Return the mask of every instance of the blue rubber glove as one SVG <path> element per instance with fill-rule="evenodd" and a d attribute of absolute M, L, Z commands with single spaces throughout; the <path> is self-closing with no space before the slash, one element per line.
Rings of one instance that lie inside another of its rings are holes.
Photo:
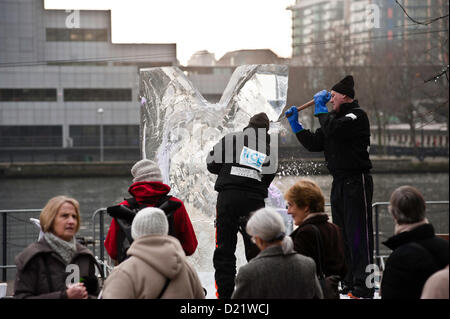
<path fill-rule="evenodd" d="M 331 93 L 325 90 L 322 90 L 314 95 L 315 106 L 315 110 L 314 115 L 316 116 L 320 114 L 328 113 L 328 108 L 327 110 L 326 104 L 331 98 Z"/>
<path fill-rule="evenodd" d="M 285 112 L 285 115 L 287 118 L 294 134 L 295 134 L 303 130 L 304 129 L 300 123 L 298 121 L 298 111 L 296 106 L 292 106 L 290 109 Z"/>

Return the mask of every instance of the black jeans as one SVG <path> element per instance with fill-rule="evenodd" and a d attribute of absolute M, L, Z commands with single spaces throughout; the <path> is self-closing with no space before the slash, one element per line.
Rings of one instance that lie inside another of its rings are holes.
<path fill-rule="evenodd" d="M 248 262 L 260 252 L 256 245 L 252 243 L 251 238 L 247 233 L 245 229 L 250 213 L 266 206 L 261 195 L 255 193 L 235 190 L 228 190 L 219 192 L 217 201 L 216 228 L 216 246 L 213 257 L 213 263 L 215 270 L 215 282 L 217 290 L 217 297 L 221 299 L 230 299 L 234 289 L 234 283 L 236 272 L 236 260 L 235 253 L 237 241 L 237 235 L 238 231 L 242 233 L 245 250 L 245 255 Z"/>
<path fill-rule="evenodd" d="M 373 231 L 372 210 L 373 180 L 370 174 L 361 173 L 356 175 L 351 175 L 343 177 L 335 177 L 333 180 L 330 201 L 331 201 L 332 215 L 333 223 L 341 227 L 344 243 L 345 259 L 348 271 L 343 281 L 347 286 L 353 287 L 357 286 L 364 289 L 366 288 L 365 280 L 369 274 L 365 272 L 367 265 L 373 264 Z"/>

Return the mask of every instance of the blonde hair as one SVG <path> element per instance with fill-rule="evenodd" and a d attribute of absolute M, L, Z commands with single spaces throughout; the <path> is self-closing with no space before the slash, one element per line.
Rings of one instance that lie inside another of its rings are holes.
<path fill-rule="evenodd" d="M 311 180 L 307 179 L 302 179 L 294 185 L 286 192 L 284 196 L 286 200 L 294 203 L 300 208 L 309 207 L 311 213 L 319 213 L 325 211 L 325 199 L 323 194 L 320 188 L 316 183 Z"/>
<path fill-rule="evenodd" d="M 78 232 L 80 225 L 80 212 L 79 205 L 78 201 L 72 198 L 65 196 L 57 196 L 50 199 L 45 206 L 41 212 L 40 217 L 40 222 L 41 228 L 43 232 L 53 232 L 53 227 L 54 221 L 59 210 L 61 206 L 65 203 L 69 203 L 73 205 L 75 209 L 77 217 L 76 216 L 77 221 L 76 232 Z"/>

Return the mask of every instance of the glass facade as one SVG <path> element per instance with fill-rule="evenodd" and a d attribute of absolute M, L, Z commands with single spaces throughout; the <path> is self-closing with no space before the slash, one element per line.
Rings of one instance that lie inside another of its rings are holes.
<path fill-rule="evenodd" d="M 132 101 L 132 89 L 117 89 L 113 88 L 103 89 L 90 89 L 86 88 L 76 89 L 69 88 L 64 90 L 64 101 Z"/>
<path fill-rule="evenodd" d="M 108 41 L 108 29 L 93 29 L 71 28 L 46 28 L 46 41 L 50 42 L 54 41 L 59 42 L 64 42 L 79 41 L 83 42 L 88 41 L 92 41 L 103 42 Z"/>
<path fill-rule="evenodd" d="M 139 125 L 103 125 L 103 146 L 122 146 L 139 147 Z M 71 125 L 69 128 L 69 134 L 74 147 L 98 147 L 100 143 L 100 131 L 101 127 L 98 125 Z"/>
<path fill-rule="evenodd" d="M 53 126 L 0 126 L 0 147 L 62 147 L 62 126 L 58 125 Z"/>
<path fill-rule="evenodd" d="M 336 22 L 342 21 L 344 18 L 344 2 L 340 0 L 341 1 L 328 1 L 302 6 L 302 2 L 298 1 L 297 2 L 298 7 L 292 7 L 293 27 L 293 56 L 302 56 L 307 54 L 311 54 L 313 48 L 317 47 L 320 44 L 327 41 L 326 32 L 334 26 Z"/>
<path fill-rule="evenodd" d="M 0 88 L 0 102 L 26 102 L 49 101 L 57 101 L 57 89 L 45 89 L 25 88 L 21 89 L 15 88 L 14 89 L 10 88 Z"/>

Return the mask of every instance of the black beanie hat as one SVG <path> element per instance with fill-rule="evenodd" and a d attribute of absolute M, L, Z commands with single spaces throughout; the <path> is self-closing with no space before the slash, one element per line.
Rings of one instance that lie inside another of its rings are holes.
<path fill-rule="evenodd" d="M 270 122 L 268 116 L 265 114 L 267 113 L 261 112 L 263 113 L 259 113 L 250 118 L 249 125 L 250 126 L 260 128 L 264 128 L 269 129 L 270 125 Z"/>
<path fill-rule="evenodd" d="M 352 75 L 348 75 L 338 83 L 332 87 L 332 90 L 339 93 L 343 94 L 353 99 L 355 95 L 354 88 L 354 81 Z"/>

